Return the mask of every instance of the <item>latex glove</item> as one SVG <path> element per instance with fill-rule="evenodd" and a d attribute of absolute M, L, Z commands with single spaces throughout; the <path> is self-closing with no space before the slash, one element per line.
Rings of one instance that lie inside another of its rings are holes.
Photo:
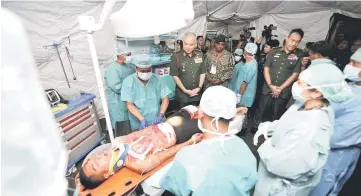
<path fill-rule="evenodd" d="M 140 125 L 140 130 L 142 130 L 148 126 L 146 120 L 144 119 L 139 122 L 141 122 Z"/>
<path fill-rule="evenodd" d="M 241 100 L 242 95 L 238 94 L 237 95 L 237 104 L 239 104 Z"/>
<path fill-rule="evenodd" d="M 270 122 L 265 122 L 260 124 L 256 133 L 253 139 L 253 142 L 256 147 L 258 143 L 258 140 L 259 136 L 263 135 L 265 139 L 268 139 L 267 133 L 268 131 L 268 129 Z"/>
<path fill-rule="evenodd" d="M 153 120 L 153 125 L 156 125 L 162 123 L 160 122 L 164 122 L 163 121 L 164 116 L 160 114 Z"/>

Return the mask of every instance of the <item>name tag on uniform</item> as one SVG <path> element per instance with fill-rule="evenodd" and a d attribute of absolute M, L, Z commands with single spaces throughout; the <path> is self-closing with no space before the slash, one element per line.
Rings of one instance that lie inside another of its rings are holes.
<path fill-rule="evenodd" d="M 203 62 L 202 58 L 195 58 L 194 61 L 196 63 L 202 63 Z"/>
<path fill-rule="evenodd" d="M 210 72 L 212 74 L 216 74 L 216 66 L 214 65 L 212 65 Z"/>
<path fill-rule="evenodd" d="M 279 54 L 275 54 L 274 56 L 275 58 L 279 58 L 281 54 L 277 53 Z"/>

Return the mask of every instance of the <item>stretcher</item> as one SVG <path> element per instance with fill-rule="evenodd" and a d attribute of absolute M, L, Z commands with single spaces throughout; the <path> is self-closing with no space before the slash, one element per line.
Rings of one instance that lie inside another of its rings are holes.
<path fill-rule="evenodd" d="M 125 167 L 116 172 L 116 173 L 104 182 L 98 187 L 94 189 L 90 190 L 84 190 L 84 187 L 81 186 L 78 180 L 79 174 L 76 175 L 75 179 L 75 183 L 79 188 L 79 196 L 119 196 L 126 195 L 130 191 L 131 191 L 141 184 L 145 180 L 167 165 L 172 161 L 174 157 L 172 157 L 157 167 L 150 171 L 142 175 L 139 174 Z"/>

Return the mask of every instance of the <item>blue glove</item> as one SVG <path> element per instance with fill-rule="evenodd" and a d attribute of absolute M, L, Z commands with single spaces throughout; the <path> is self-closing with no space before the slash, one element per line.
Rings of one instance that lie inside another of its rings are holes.
<path fill-rule="evenodd" d="M 141 121 L 140 126 L 140 130 L 142 130 L 148 126 L 146 120 L 144 119 L 142 120 Z"/>
<path fill-rule="evenodd" d="M 163 121 L 164 116 L 160 114 L 153 120 L 153 125 L 156 125 L 162 123 Z"/>

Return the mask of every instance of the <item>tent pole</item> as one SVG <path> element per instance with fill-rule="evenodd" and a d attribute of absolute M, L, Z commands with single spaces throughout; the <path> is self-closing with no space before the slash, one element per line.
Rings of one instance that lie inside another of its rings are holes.
<path fill-rule="evenodd" d="M 214 13 L 218 11 L 229 4 L 233 2 L 233 0 L 231 0 L 227 2 L 214 10 L 212 12 L 208 14 L 208 18 L 209 17 L 214 14 Z"/>
<path fill-rule="evenodd" d="M 89 31 L 87 35 L 88 40 L 91 54 L 92 59 L 95 72 L 97 81 L 98 89 L 99 89 L 100 97 L 104 112 L 106 122 L 106 126 L 108 130 L 109 135 L 111 142 L 112 143 L 113 143 L 114 137 L 113 131 L 111 123 L 109 114 L 108 109 L 107 101 L 104 89 L 104 85 L 102 79 L 97 56 L 94 41 L 92 34 L 94 32 L 90 31 Z"/>

